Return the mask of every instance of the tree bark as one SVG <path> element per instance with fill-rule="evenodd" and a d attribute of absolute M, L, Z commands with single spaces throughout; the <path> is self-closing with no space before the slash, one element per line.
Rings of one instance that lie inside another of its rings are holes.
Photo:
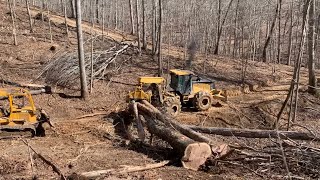
<path fill-rule="evenodd" d="M 291 63 L 292 55 L 291 56 L 292 50 L 292 40 L 293 36 L 292 38 L 293 28 L 293 8 L 292 10 L 293 6 L 293 0 L 290 4 L 290 19 L 289 34 L 288 50 L 288 54 L 287 65 L 289 65 L 290 67 Z"/>
<path fill-rule="evenodd" d="M 141 44 L 140 29 L 140 24 L 139 9 L 139 0 L 136 0 L 136 17 L 137 31 L 138 43 L 139 55 L 141 55 Z"/>
<path fill-rule="evenodd" d="M 310 3 L 310 0 L 307 0 L 303 11 L 303 15 L 302 32 L 301 40 L 300 40 L 298 56 L 296 61 L 293 75 L 292 80 L 288 94 L 277 116 L 277 120 L 275 122 L 274 127 L 278 127 L 278 124 L 282 116 L 282 114 L 287 105 L 289 100 L 293 94 L 295 90 L 296 85 L 298 85 L 300 73 L 301 64 L 302 60 L 302 56 L 304 48 L 306 32 L 306 21 L 309 4 L 308 6 L 306 5 Z M 288 119 L 288 126 L 291 121 L 292 120 Z M 289 114 L 290 117 L 291 113 L 291 111 Z M 299 90 L 295 91 L 298 92 L 298 91 Z"/>
<path fill-rule="evenodd" d="M 221 12 L 220 5 L 221 7 L 220 3 L 221 4 L 220 0 L 219 1 L 219 18 L 218 23 L 219 21 L 218 29 L 218 33 L 216 45 L 214 52 L 214 53 L 216 56 L 219 52 L 219 48 L 220 42 L 223 26 L 225 22 L 227 16 L 233 1 L 234 0 L 230 0 L 225 14 L 223 19 L 221 23 L 220 22 L 220 16 Z"/>
<path fill-rule="evenodd" d="M 75 6 L 75 0 L 69 0 L 70 5 L 71 9 L 71 18 L 76 18 L 76 6 L 75 8 L 76 4 Z"/>
<path fill-rule="evenodd" d="M 142 0 L 142 43 L 143 41 L 142 49 L 146 50 L 147 49 L 147 45 L 146 32 L 146 20 L 145 15 L 146 17 L 145 8 L 145 0 Z"/>
<path fill-rule="evenodd" d="M 14 8 L 15 0 L 8 0 L 10 10 L 12 25 L 12 32 L 14 43 L 14 45 L 18 45 L 17 40 L 16 32 L 15 19 L 15 10 Z"/>
<path fill-rule="evenodd" d="M 317 78 L 316 80 L 315 71 L 315 61 L 314 63 L 315 55 L 315 51 L 314 53 L 315 47 L 315 0 L 311 0 L 310 5 L 309 13 L 308 16 L 309 16 L 308 21 L 309 26 L 308 31 L 308 62 L 309 80 L 309 87 L 308 89 L 309 93 L 314 94 L 316 94 Z"/>
<path fill-rule="evenodd" d="M 162 54 L 162 0 L 159 0 L 159 13 L 158 30 L 158 44 L 159 42 L 158 47 L 158 76 L 161 77 L 162 77 L 163 73 L 163 69 Z"/>
<path fill-rule="evenodd" d="M 25 0 L 26 4 L 27 11 L 29 19 L 30 32 L 32 33 L 33 31 L 33 24 L 32 17 L 30 11 L 29 0 Z"/>
<path fill-rule="evenodd" d="M 225 128 L 207 127 L 191 126 L 186 126 L 198 132 L 209 134 L 212 134 L 224 136 L 233 136 L 237 137 L 254 138 L 278 138 L 278 135 L 276 130 L 265 130 L 249 129 L 245 129 Z M 292 131 L 278 131 L 279 135 L 280 133 L 280 138 L 284 139 L 291 138 L 289 139 L 302 140 L 313 140 L 320 141 L 320 138 L 313 135 L 309 133 Z"/>
<path fill-rule="evenodd" d="M 68 41 L 69 43 L 69 32 L 67 20 L 68 19 L 67 14 L 67 5 L 66 0 L 63 0 L 63 5 L 64 9 L 63 7 L 64 16 L 66 31 L 66 33 Z"/>
<path fill-rule="evenodd" d="M 276 10 L 273 21 L 272 22 L 269 33 L 266 40 L 263 50 L 262 55 L 263 62 L 267 62 L 267 48 L 270 42 L 271 38 L 273 34 L 274 29 L 277 19 L 279 13 L 280 5 L 282 2 L 282 0 L 278 0 L 278 1 L 277 5 Z"/>
<path fill-rule="evenodd" d="M 200 166 L 204 164 L 208 158 L 212 155 L 212 151 L 211 148 L 208 144 L 204 143 L 200 143 L 193 140 L 183 135 L 177 131 L 172 128 L 164 126 L 157 124 L 151 119 L 147 119 L 146 122 L 149 132 L 157 136 L 163 140 L 169 143 L 178 154 L 184 167 L 188 169 L 194 170 L 198 170 Z"/>
<path fill-rule="evenodd" d="M 82 29 L 81 10 L 81 0 L 76 0 L 76 16 L 77 14 L 76 20 L 77 30 L 78 48 L 79 65 L 80 73 L 80 78 L 81 92 L 81 96 L 84 100 L 85 99 L 88 97 L 88 91 L 85 66 L 84 59 L 84 50 L 83 43 L 84 45 L 83 38 Z"/>
<path fill-rule="evenodd" d="M 177 122 L 172 120 L 168 117 L 164 115 L 157 109 L 145 100 L 141 102 L 144 104 L 138 103 L 137 105 L 139 109 L 140 110 L 146 113 L 150 116 L 155 115 L 158 120 L 162 122 L 169 127 L 172 127 L 184 135 L 196 141 L 203 142 L 210 144 L 212 144 L 211 141 L 211 139 L 204 136 L 199 133 L 196 132 L 185 126 L 181 125 Z"/>
<path fill-rule="evenodd" d="M 131 24 L 130 28 L 131 26 L 130 34 L 133 35 L 135 33 L 134 22 L 133 9 L 132 0 L 129 0 L 129 4 L 130 14 L 130 26 Z"/>
<path fill-rule="evenodd" d="M 157 35 L 157 19 L 156 4 L 156 0 L 152 0 L 152 55 L 155 56 L 157 49 L 156 51 L 157 47 L 157 37 L 156 39 Z"/>
<path fill-rule="evenodd" d="M 281 22 L 282 24 L 281 20 L 281 16 L 282 4 L 280 0 L 279 5 L 278 20 L 278 42 L 277 51 L 278 49 L 277 54 L 277 63 L 280 64 L 281 62 Z"/>
<path fill-rule="evenodd" d="M 49 3 L 46 4 L 47 11 L 48 21 L 49 31 L 50 39 L 50 43 L 53 43 L 53 37 L 52 32 L 51 21 L 50 16 Z"/>

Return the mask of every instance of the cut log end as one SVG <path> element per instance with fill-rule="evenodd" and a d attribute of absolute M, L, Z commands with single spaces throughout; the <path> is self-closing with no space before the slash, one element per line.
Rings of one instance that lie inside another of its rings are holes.
<path fill-rule="evenodd" d="M 187 146 L 184 152 L 184 155 L 182 159 L 181 160 L 183 167 L 192 170 L 197 171 L 201 165 L 203 165 L 206 161 L 212 154 L 212 152 L 210 146 L 206 143 L 192 143 Z"/>

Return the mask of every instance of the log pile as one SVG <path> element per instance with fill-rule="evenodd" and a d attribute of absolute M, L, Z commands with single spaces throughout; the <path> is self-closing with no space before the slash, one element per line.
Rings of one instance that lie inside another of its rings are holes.
<path fill-rule="evenodd" d="M 290 172 L 298 174 L 303 171 L 304 175 L 311 172 L 316 177 L 320 177 L 319 169 L 320 165 L 317 159 L 320 158 L 320 150 L 311 146 L 304 145 L 305 141 L 316 142 L 320 140 L 318 136 L 309 132 L 284 131 L 268 130 L 258 130 L 225 128 L 203 127 L 184 125 L 180 124 L 171 117 L 164 114 L 145 100 L 139 102 L 131 102 L 129 109 L 135 119 L 138 131 L 138 138 L 143 142 L 146 138 L 145 126 L 152 137 L 154 135 L 168 143 L 179 156 L 183 167 L 192 170 L 198 170 L 200 166 L 205 165 L 207 166 L 220 164 L 224 164 L 230 166 L 240 166 L 247 170 L 251 171 L 258 176 L 266 178 L 270 176 L 270 170 L 276 169 L 279 177 L 284 173 L 293 176 Z M 263 138 L 266 144 L 259 147 L 251 147 L 246 144 L 242 145 L 238 143 L 232 144 L 218 144 L 210 138 L 210 135 L 228 136 L 259 139 Z M 301 143 L 292 140 L 305 140 Z M 284 167 L 288 167 L 287 173 Z M 257 164 L 252 167 L 251 164 Z M 205 136 L 201 133 L 208 134 Z M 130 135 L 131 139 L 134 136 Z"/>
<path fill-rule="evenodd" d="M 45 82 L 48 84 L 61 86 L 62 87 L 73 87 L 77 85 L 79 78 L 79 74 L 78 53 L 74 52 L 70 53 L 66 52 L 62 53 L 51 61 L 43 70 L 38 77 L 45 78 Z M 102 51 L 95 51 L 91 54 L 92 53 L 85 53 L 85 66 L 88 78 L 89 80 L 91 69 L 91 64 L 93 65 L 93 79 L 100 79 L 109 74 L 119 70 L 121 67 L 123 62 L 119 60 L 118 56 L 126 51 L 129 47 L 129 45 L 121 45 L 119 46 L 114 46 L 108 50 Z M 92 64 L 91 61 L 91 59 L 93 60 Z"/>
<path fill-rule="evenodd" d="M 181 163 L 185 168 L 193 170 L 198 170 L 200 166 L 204 164 L 209 157 L 212 157 L 213 153 L 216 157 L 220 157 L 220 153 L 225 151 L 218 152 L 220 149 L 218 145 L 214 144 L 211 139 L 191 129 L 172 120 L 169 116 L 165 115 L 145 100 L 141 102 L 132 102 L 130 109 L 134 116 L 137 124 L 139 139 L 143 141 L 145 137 L 145 133 L 142 124 L 145 124 L 149 132 L 154 135 L 167 142 L 177 153 L 181 159 Z"/>

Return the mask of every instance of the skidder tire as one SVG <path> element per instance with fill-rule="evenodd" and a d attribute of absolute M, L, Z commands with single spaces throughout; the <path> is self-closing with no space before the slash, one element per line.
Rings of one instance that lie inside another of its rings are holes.
<path fill-rule="evenodd" d="M 164 107 L 165 113 L 174 117 L 178 116 L 178 115 L 181 111 L 181 103 L 179 99 L 180 98 L 174 97 L 168 97 L 164 102 Z"/>
<path fill-rule="evenodd" d="M 210 95 L 211 94 L 209 94 L 205 92 L 200 92 L 196 94 L 194 98 L 194 104 L 195 108 L 199 111 L 205 111 L 209 109 L 212 105 L 212 99 Z"/>

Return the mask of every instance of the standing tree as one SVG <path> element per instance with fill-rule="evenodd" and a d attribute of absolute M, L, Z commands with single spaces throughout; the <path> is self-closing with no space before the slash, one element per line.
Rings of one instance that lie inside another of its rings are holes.
<path fill-rule="evenodd" d="M 131 26 L 130 33 L 131 34 L 133 35 L 135 31 L 134 27 L 134 23 L 133 10 L 132 0 L 129 0 L 129 4 L 130 16 L 130 26 L 131 24 L 130 28 Z"/>
<path fill-rule="evenodd" d="M 219 5 L 218 12 L 218 26 L 217 30 L 218 30 L 216 46 L 215 47 L 214 53 L 216 56 L 219 52 L 219 48 L 221 36 L 223 28 L 225 22 L 229 11 L 233 1 L 234 0 L 230 0 L 228 4 L 227 9 L 221 23 L 221 0 L 219 0 L 219 3 L 218 7 Z"/>
<path fill-rule="evenodd" d="M 66 0 L 63 0 L 63 4 L 64 2 L 63 6 L 64 8 L 63 9 L 64 15 L 65 25 L 67 38 L 68 42 L 70 42 L 69 39 L 69 33 L 67 19 L 67 5 Z"/>
<path fill-rule="evenodd" d="M 278 1 L 275 14 L 274 13 L 274 18 L 271 25 L 270 30 L 265 43 L 264 46 L 263 50 L 262 55 L 263 62 L 267 62 L 267 49 L 269 44 L 271 40 L 271 38 L 273 35 L 274 28 L 277 20 L 277 18 L 279 14 L 280 9 L 280 5 L 282 2 L 282 0 L 278 0 Z"/>
<path fill-rule="evenodd" d="M 138 43 L 139 55 L 141 55 L 141 43 L 140 28 L 140 24 L 139 9 L 139 0 L 136 0 L 136 17 L 137 29 Z"/>
<path fill-rule="evenodd" d="M 161 48 L 162 50 L 162 0 L 159 0 L 159 15 L 158 32 L 158 43 L 159 41 L 158 50 L 158 76 L 160 76 L 160 78 L 163 74 L 163 67 L 162 60 L 162 56 L 161 52 L 162 54 Z"/>
<path fill-rule="evenodd" d="M 17 40 L 16 32 L 15 19 L 16 15 L 15 17 L 15 0 L 8 0 L 10 11 L 11 18 L 12 22 L 12 32 L 14 43 L 14 45 L 18 45 Z"/>
<path fill-rule="evenodd" d="M 88 91 L 85 68 L 84 55 L 84 48 L 83 43 L 84 45 L 83 38 L 82 29 L 81 10 L 81 0 L 76 0 L 76 19 L 77 31 L 78 49 L 79 64 L 80 74 L 81 93 L 81 97 L 85 100 L 88 96 Z"/>
<path fill-rule="evenodd" d="M 278 128 L 279 124 L 278 123 L 282 116 L 282 114 L 287 106 L 289 99 L 291 99 L 291 107 L 292 107 L 294 92 L 295 94 L 295 109 L 293 117 L 293 122 L 296 118 L 296 115 L 297 105 L 299 86 L 301 64 L 302 62 L 302 57 L 304 49 L 306 36 L 306 32 L 307 26 L 306 28 L 307 22 L 306 24 L 307 19 L 307 15 L 308 13 L 310 0 L 306 0 L 303 10 L 303 15 L 301 32 L 302 36 L 301 36 L 300 40 L 298 55 L 297 59 L 295 63 L 294 71 L 291 84 L 290 85 L 289 91 L 285 100 L 277 116 L 277 120 L 275 122 L 274 127 Z M 291 119 L 291 114 L 292 108 L 290 108 L 289 116 L 288 119 L 287 128 L 288 130 L 290 125 Z"/>
<path fill-rule="evenodd" d="M 316 88 L 317 84 L 315 74 L 315 61 L 314 63 L 315 55 L 315 51 L 314 53 L 315 47 L 315 0 L 311 0 L 310 5 L 309 13 L 308 16 L 309 16 L 308 21 L 309 26 L 308 33 L 308 61 L 309 79 L 309 86 L 308 91 L 312 94 L 316 94 Z"/>
<path fill-rule="evenodd" d="M 146 17 L 145 8 L 145 0 L 142 0 L 142 43 L 143 41 L 142 49 L 146 50 L 147 49 L 147 45 L 146 32 L 146 22 L 145 22 L 146 20 L 145 15 Z"/>
<path fill-rule="evenodd" d="M 33 25 L 31 13 L 30 14 L 29 0 L 25 0 L 26 4 L 27 11 L 29 19 L 30 31 L 32 34 L 33 32 Z"/>

